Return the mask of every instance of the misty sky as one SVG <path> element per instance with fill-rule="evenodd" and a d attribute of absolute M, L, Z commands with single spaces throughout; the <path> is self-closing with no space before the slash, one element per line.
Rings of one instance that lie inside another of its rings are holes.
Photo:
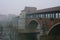
<path fill-rule="evenodd" d="M 56 6 L 60 6 L 60 0 L 0 0 L 0 14 L 20 14 L 21 10 L 23 10 L 25 6 L 36 7 L 39 9 L 47 8 Z"/>

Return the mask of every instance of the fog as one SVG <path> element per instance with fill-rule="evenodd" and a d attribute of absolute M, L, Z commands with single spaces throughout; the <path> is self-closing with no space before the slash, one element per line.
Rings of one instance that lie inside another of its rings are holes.
<path fill-rule="evenodd" d="M 60 6 L 60 0 L 0 0 L 0 14 L 7 14 L 5 15 L 10 14 L 15 14 L 19 15 L 21 11 L 22 10 L 23 10 L 25 6 L 32 7 L 37 7 L 38 9 L 42 9 L 51 7 Z"/>

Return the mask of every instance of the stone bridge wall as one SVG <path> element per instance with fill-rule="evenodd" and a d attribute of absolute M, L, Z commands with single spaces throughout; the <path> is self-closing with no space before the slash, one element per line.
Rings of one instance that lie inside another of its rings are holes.
<path fill-rule="evenodd" d="M 58 23 L 60 23 L 60 19 L 51 19 L 43 18 L 45 19 L 38 18 L 34 19 L 36 18 L 27 18 L 26 23 L 27 25 L 32 21 L 34 20 L 35 21 L 39 24 L 42 24 L 42 27 L 46 28 L 47 33 L 51 28 L 53 28 L 54 25 Z"/>

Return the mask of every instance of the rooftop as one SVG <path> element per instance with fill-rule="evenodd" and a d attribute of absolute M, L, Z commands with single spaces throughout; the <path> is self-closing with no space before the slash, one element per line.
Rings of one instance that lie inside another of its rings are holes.
<path fill-rule="evenodd" d="M 48 12 L 56 11 L 60 11 L 60 6 L 56 6 L 56 7 L 47 8 L 45 9 L 37 10 L 36 13 Z"/>

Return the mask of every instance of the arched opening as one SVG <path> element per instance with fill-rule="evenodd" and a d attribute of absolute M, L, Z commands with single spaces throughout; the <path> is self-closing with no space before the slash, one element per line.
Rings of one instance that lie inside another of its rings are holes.
<path fill-rule="evenodd" d="M 50 31 L 48 35 L 60 35 L 60 24 L 56 25 L 50 30 Z"/>
<path fill-rule="evenodd" d="M 34 21 L 31 21 L 28 25 L 28 29 L 32 29 L 30 30 L 34 29 L 32 30 L 36 29 L 37 25 L 38 27 L 38 23 L 37 22 L 33 20 Z"/>
<path fill-rule="evenodd" d="M 60 24 L 58 24 L 54 26 L 53 27 L 49 32 L 48 36 L 50 40 L 60 40 Z"/>
<path fill-rule="evenodd" d="M 38 38 L 37 37 L 40 37 L 38 36 L 40 34 L 40 32 L 37 32 L 35 31 L 38 25 L 38 22 L 36 22 L 35 20 L 33 20 L 28 24 L 28 26 L 26 27 L 27 29 L 26 30 L 29 32 L 20 35 L 25 35 L 22 37 L 23 40 L 23 37 L 24 37 L 24 40 L 38 40 Z M 24 37 L 25 36 L 25 37 Z"/>

